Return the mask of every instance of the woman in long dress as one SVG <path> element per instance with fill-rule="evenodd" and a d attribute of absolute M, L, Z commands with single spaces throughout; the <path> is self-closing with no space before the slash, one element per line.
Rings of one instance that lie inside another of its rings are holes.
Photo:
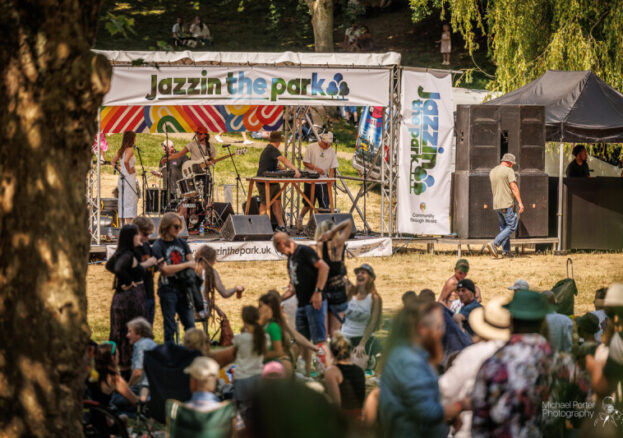
<path fill-rule="evenodd" d="M 111 164 L 116 168 L 117 161 L 121 161 L 118 170 L 120 174 L 118 181 L 118 217 L 122 220 L 123 224 L 129 224 L 137 215 L 138 193 L 136 174 L 136 158 L 134 155 L 134 147 L 136 135 L 134 131 L 125 131 L 123 137 L 122 144 L 117 154 L 113 159 Z"/>

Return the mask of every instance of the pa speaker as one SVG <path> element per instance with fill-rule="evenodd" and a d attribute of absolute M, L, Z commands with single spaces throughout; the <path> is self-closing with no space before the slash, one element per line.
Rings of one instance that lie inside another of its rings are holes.
<path fill-rule="evenodd" d="M 493 208 L 491 186 L 488 172 L 474 172 L 458 171 L 453 174 L 453 199 L 452 218 L 453 230 L 459 238 L 465 239 L 492 238 L 498 234 L 499 226 L 497 214 Z"/>
<path fill-rule="evenodd" d="M 235 214 L 231 203 L 225 202 L 214 202 L 213 207 L 216 215 L 217 223 L 224 224 L 229 216 Z"/>
<path fill-rule="evenodd" d="M 533 237 L 548 237 L 548 231 L 549 211 L 548 204 L 549 192 L 548 188 L 549 182 L 549 176 L 544 172 L 523 172 L 519 174 L 518 183 L 520 193 L 524 207 L 524 212 L 519 215 L 519 223 L 517 233 L 518 237 L 526 238 Z"/>
<path fill-rule="evenodd" d="M 346 220 L 350 220 L 352 225 L 351 232 L 349 238 L 353 238 L 357 232 L 352 214 L 346 213 L 317 213 L 315 214 L 312 212 L 311 218 L 305 230 L 306 236 L 313 238 L 318 225 L 327 220 L 331 221 L 335 224 L 339 224 L 341 222 Z"/>
<path fill-rule="evenodd" d="M 270 240 L 273 235 L 273 230 L 268 216 L 264 215 L 230 215 L 221 229 L 221 235 L 225 240 L 232 241 L 266 240 Z"/>
<path fill-rule="evenodd" d="M 149 218 L 152 220 L 155 226 L 154 231 L 149 237 L 150 240 L 156 240 L 159 236 L 159 226 L 162 220 L 162 216 L 158 216 L 154 217 L 150 216 Z M 185 219 L 181 216 L 182 228 L 177 236 L 180 238 L 188 238 L 189 235 Z"/>

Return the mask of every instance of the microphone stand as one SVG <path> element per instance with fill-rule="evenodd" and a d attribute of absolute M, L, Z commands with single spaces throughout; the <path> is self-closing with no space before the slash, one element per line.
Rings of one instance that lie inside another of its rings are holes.
<path fill-rule="evenodd" d="M 146 203 L 145 190 L 147 186 L 147 179 L 143 162 L 140 148 L 139 147 L 135 145 L 136 151 L 137 149 L 137 154 L 139 158 L 139 162 L 142 169 L 142 181 L 143 185 L 142 189 L 143 203 L 143 214 L 146 214 Z"/>
<path fill-rule="evenodd" d="M 246 192 L 242 183 L 241 178 L 234 159 L 233 155 L 230 150 L 231 144 L 225 144 L 222 148 L 226 148 L 232 162 L 234 170 L 235 170 L 237 183 L 236 188 L 236 214 L 239 214 L 239 189 L 242 189 L 243 197 L 246 198 Z"/>
<path fill-rule="evenodd" d="M 208 173 L 212 171 L 210 171 L 210 166 L 207 155 L 202 151 L 201 143 L 197 140 L 196 133 L 193 138 L 196 143 L 197 143 L 199 151 L 206 167 L 205 168 L 206 172 L 204 176 L 204 200 L 206 204 L 206 214 L 207 216 L 208 205 L 209 205 L 208 201 L 212 202 L 212 194 L 209 188 L 209 184 Z M 210 143 L 206 139 L 206 151 L 208 154 L 208 156 L 211 156 L 210 149 Z"/>
<path fill-rule="evenodd" d="M 166 143 L 165 151 L 165 155 L 166 177 L 164 178 L 165 182 L 165 196 L 166 196 L 164 209 L 166 210 L 168 208 L 171 197 L 172 199 L 170 188 L 170 176 L 171 178 L 169 159 L 169 147 L 168 132 L 167 123 L 164 124 L 165 134 L 165 145 Z M 162 207 L 162 201 L 158 208 L 161 214 L 163 214 Z"/>

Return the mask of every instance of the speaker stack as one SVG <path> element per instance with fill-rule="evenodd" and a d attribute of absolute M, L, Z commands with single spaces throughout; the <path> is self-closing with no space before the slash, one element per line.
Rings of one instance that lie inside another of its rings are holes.
<path fill-rule="evenodd" d="M 489 177 L 490 170 L 499 164 L 502 156 L 507 152 L 515 155 L 517 163 L 516 169 L 517 181 L 525 210 L 520 216 L 516 237 L 546 237 L 548 233 L 548 176 L 545 172 L 545 110 L 544 106 L 528 105 L 458 105 L 456 115 L 456 169 L 452 180 L 453 200 L 452 210 L 453 228 L 459 238 L 492 238 L 500 232 L 497 216 L 493 210 L 492 195 Z"/>

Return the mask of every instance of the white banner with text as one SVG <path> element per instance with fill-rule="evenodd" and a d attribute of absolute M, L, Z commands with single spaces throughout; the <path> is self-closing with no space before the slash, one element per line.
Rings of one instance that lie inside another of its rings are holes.
<path fill-rule="evenodd" d="M 399 149 L 399 170 L 397 226 L 399 232 L 410 234 L 443 235 L 450 234 L 450 199 L 452 162 L 451 151 L 454 122 L 453 115 L 451 74 L 438 77 L 430 73 L 402 70 L 401 101 L 402 114 Z"/>
<path fill-rule="evenodd" d="M 306 68 L 282 67 L 223 67 L 201 66 L 169 67 L 117 67 L 113 68 L 110 91 L 104 97 L 103 106 L 141 105 L 273 105 L 388 106 L 390 69 Z"/>

